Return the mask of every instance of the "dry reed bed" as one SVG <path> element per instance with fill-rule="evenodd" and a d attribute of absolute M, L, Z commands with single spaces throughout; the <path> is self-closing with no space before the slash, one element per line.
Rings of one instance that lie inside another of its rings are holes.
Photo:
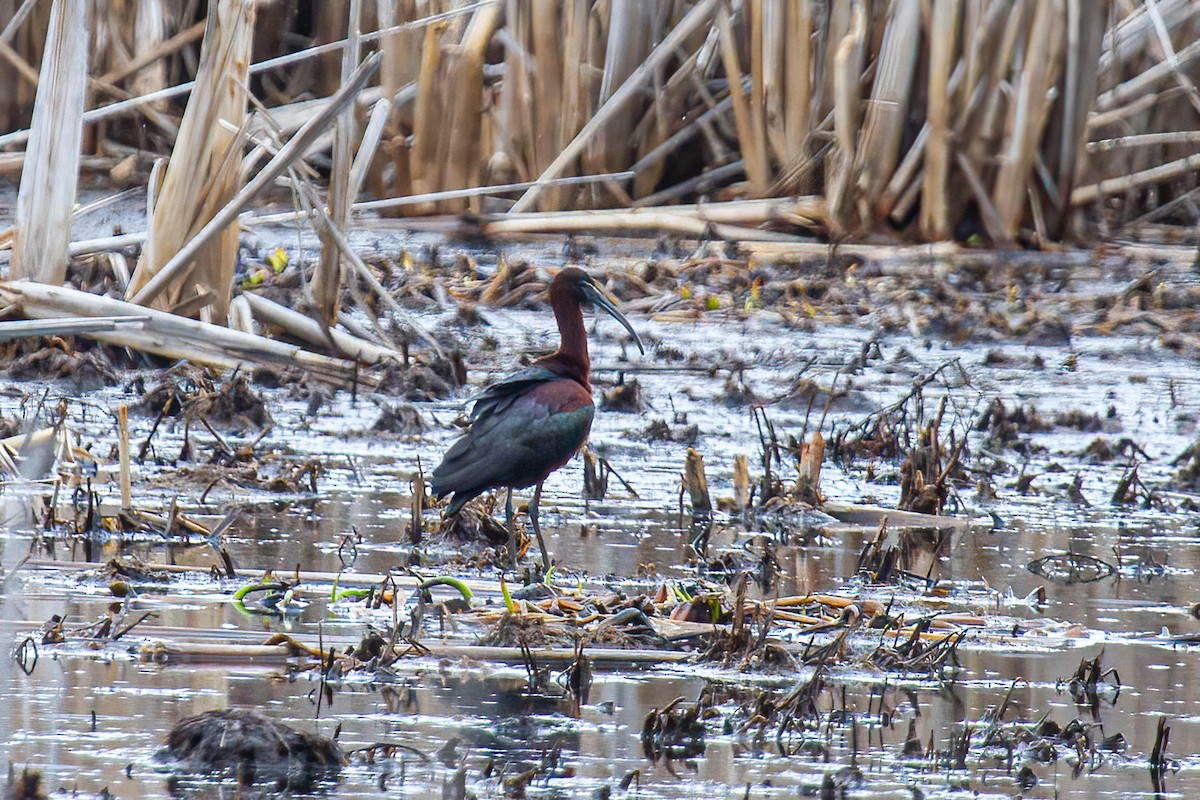
<path fill-rule="evenodd" d="M 81 6 L 61 0 L 0 0 L 0 80 L 17 87 L 0 101 L 0 169 L 23 169 L 16 225 L 0 235 L 0 252 L 11 246 L 11 277 L 61 284 L 73 252 L 68 232 L 78 168 L 103 168 L 116 184 L 148 187 L 147 230 L 85 245 L 92 252 L 142 245 L 136 269 L 117 268 L 132 303 L 245 330 L 252 310 L 232 298 L 239 212 L 285 196 L 322 238 L 321 259 L 304 284 L 317 336 L 335 353 L 379 352 L 328 334 L 348 282 L 403 315 L 345 238 L 363 190 L 377 198 L 371 209 L 409 216 L 476 212 L 485 236 L 541 232 L 658 230 L 686 236 L 795 242 L 806 232 L 841 240 L 891 234 L 925 240 L 959 238 L 1005 246 L 1085 239 L 1119 225 L 1197 220 L 1197 144 L 1200 6 L 1186 0 L 1123 4 L 1020 0 L 933 0 L 928 3 L 791 0 L 672 0 L 660 3 L 580 0 L 345 0 L 338 2 L 218 0 L 205 4 L 103 2 Z M 413 336 L 433 342 L 412 320 L 401 319 Z M 489 197 L 476 187 L 511 185 Z"/>

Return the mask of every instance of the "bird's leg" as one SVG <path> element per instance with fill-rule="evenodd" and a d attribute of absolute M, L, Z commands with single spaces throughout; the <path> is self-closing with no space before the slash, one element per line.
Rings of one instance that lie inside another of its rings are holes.
<path fill-rule="evenodd" d="M 549 555 L 542 536 L 538 519 L 538 509 L 543 485 L 540 481 L 536 486 L 533 496 L 528 506 L 529 517 L 541 552 L 543 570 L 548 572 L 551 566 Z"/>
<path fill-rule="evenodd" d="M 512 495 L 513 491 L 511 487 L 507 490 L 506 513 L 506 524 L 508 535 L 508 544 L 510 563 L 515 570 L 517 566 L 517 544 L 515 530 Z"/>

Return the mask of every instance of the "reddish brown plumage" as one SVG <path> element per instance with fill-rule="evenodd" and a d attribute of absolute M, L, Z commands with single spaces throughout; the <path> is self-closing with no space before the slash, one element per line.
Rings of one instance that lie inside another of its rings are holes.
<path fill-rule="evenodd" d="M 555 276 L 549 290 L 550 304 L 555 316 L 560 335 L 560 346 L 554 353 L 539 359 L 534 363 L 549 369 L 557 374 L 575 381 L 590 393 L 590 362 L 581 304 L 584 298 L 579 287 L 581 281 L 588 280 L 586 273 L 577 268 L 568 267 Z"/>

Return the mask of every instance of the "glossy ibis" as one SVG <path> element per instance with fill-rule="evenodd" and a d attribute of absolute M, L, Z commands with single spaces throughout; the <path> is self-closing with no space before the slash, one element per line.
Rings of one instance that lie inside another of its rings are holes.
<path fill-rule="evenodd" d="M 470 500 L 488 490 L 503 487 L 509 489 L 506 508 L 512 560 L 516 558 L 513 530 L 512 490 L 536 486 L 527 511 L 541 551 L 543 567 L 549 569 L 549 559 L 539 526 L 538 509 L 543 481 L 570 460 L 586 441 L 595 414 L 589 379 L 590 364 L 581 305 L 587 301 L 611 315 L 629 331 L 641 352 L 645 353 L 640 337 L 604 291 L 581 269 L 570 267 L 558 272 L 549 287 L 549 297 L 560 335 L 559 349 L 485 389 L 476 397 L 467 433 L 452 445 L 432 475 L 432 489 L 438 498 L 454 493 L 445 516 L 455 515 Z"/>

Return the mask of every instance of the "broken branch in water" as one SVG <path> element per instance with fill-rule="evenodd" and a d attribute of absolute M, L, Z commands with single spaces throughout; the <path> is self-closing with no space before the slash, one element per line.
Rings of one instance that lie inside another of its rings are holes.
<path fill-rule="evenodd" d="M 296 346 L 104 297 L 64 287 L 55 287 L 27 281 L 0 282 L 0 297 L 4 302 L 20 308 L 24 315 L 37 319 L 57 318 L 66 315 L 77 317 L 138 317 L 143 320 L 141 330 L 126 325 L 110 331 L 91 331 L 86 335 L 108 344 L 129 347 L 173 359 L 186 359 L 228 369 L 250 366 L 292 366 L 297 367 L 328 383 L 348 387 L 355 381 L 356 371 L 353 362 L 312 353 Z"/>

